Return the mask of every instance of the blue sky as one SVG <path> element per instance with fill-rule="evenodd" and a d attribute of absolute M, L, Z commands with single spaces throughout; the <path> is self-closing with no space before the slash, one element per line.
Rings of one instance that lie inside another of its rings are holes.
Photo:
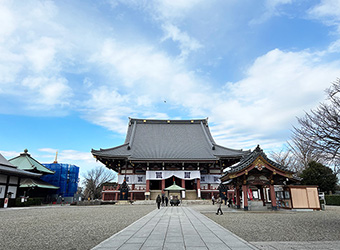
<path fill-rule="evenodd" d="M 217 0 L 166 0 L 160 1 L 144 0 L 60 1 L 12 1 L 0 0 L 0 110 L 0 151 L 7 159 L 14 157 L 27 148 L 34 158 L 44 163 L 53 162 L 55 151 L 59 151 L 59 162 L 79 165 L 82 173 L 100 164 L 95 162 L 90 153 L 91 149 L 114 147 L 123 143 L 129 117 L 138 118 L 174 119 L 209 118 L 210 127 L 215 139 L 219 144 L 236 149 L 252 149 L 259 143 L 266 151 L 279 150 L 289 138 L 292 125 L 296 125 L 296 117 L 317 106 L 325 97 L 324 91 L 340 74 L 340 0 L 309 1 L 305 0 L 265 0 L 261 1 Z"/>

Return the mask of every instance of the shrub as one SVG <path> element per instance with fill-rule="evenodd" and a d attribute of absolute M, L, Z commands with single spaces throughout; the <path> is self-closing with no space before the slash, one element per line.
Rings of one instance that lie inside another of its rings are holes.
<path fill-rule="evenodd" d="M 326 205 L 336 205 L 340 206 L 340 195 L 325 195 Z"/>
<path fill-rule="evenodd" d="M 21 198 L 17 198 L 16 201 L 15 206 L 20 207 L 30 206 L 35 205 L 40 205 L 42 204 L 42 200 L 44 199 L 40 198 L 28 198 L 26 202 L 21 202 Z"/>

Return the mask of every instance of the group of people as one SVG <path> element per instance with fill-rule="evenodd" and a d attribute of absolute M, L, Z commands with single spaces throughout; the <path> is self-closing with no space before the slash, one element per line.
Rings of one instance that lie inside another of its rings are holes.
<path fill-rule="evenodd" d="M 161 203 L 162 205 L 163 206 L 168 206 L 169 199 L 166 195 L 165 197 L 163 194 L 161 198 L 159 194 L 156 199 L 156 201 L 158 209 L 160 209 Z"/>

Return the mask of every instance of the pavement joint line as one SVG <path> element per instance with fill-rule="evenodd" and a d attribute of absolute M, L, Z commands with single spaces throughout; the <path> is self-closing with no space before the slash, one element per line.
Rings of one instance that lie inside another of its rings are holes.
<path fill-rule="evenodd" d="M 103 241 L 99 244 L 92 248 L 92 250 L 99 249 L 100 249 L 99 245 L 100 245 L 111 240 L 111 238 L 112 238 L 122 233 L 123 232 L 128 230 L 130 226 L 134 226 L 133 225 L 138 223 L 138 222 L 143 220 L 146 217 L 150 215 L 150 213 L 154 212 L 156 210 L 154 210 L 149 213 L 145 215 L 131 224 L 120 231 L 111 236 L 105 240 Z M 125 242 L 129 240 L 132 236 L 131 236 L 123 242 L 117 249 L 118 249 L 123 245 L 124 245 Z M 154 217 L 152 217 L 146 222 L 148 222 Z"/>
<path fill-rule="evenodd" d="M 225 230 L 229 231 L 229 232 L 232 236 L 236 238 L 251 248 L 255 250 L 259 249 L 248 242 L 238 236 L 230 231 L 231 230 L 228 230 L 217 223 L 206 216 L 200 213 L 206 220 L 207 220 L 214 224 L 218 227 L 224 230 Z M 195 213 L 199 213 L 199 212 L 196 211 L 192 209 L 191 210 L 195 211 Z M 215 234 L 219 239 L 221 237 L 219 237 Z"/>
<path fill-rule="evenodd" d="M 218 235 L 209 227 L 208 227 L 206 223 L 202 223 L 204 222 L 196 215 L 195 214 L 194 210 L 192 211 L 190 211 L 194 217 L 204 225 L 205 225 L 206 228 L 211 232 L 225 245 L 230 249 L 231 249 L 229 245 L 222 239 L 221 239 L 219 235 Z M 205 216 L 204 215 L 197 212 L 199 214 L 203 216 L 203 218 L 210 220 L 210 219 Z M 222 227 L 220 227 L 224 230 L 226 230 L 230 232 L 231 233 L 230 231 Z M 211 221 L 217 225 L 218 225 L 218 224 L 211 220 Z M 243 244 L 245 241 L 242 239 Z M 241 239 L 241 238 L 237 238 L 240 239 Z M 249 245 L 248 243 L 247 245 Z"/>
<path fill-rule="evenodd" d="M 163 214 L 164 216 L 165 211 L 164 210 L 161 216 L 160 215 L 158 220 L 157 222 L 151 231 L 146 238 L 142 244 L 140 248 L 142 248 L 145 243 L 155 229 L 156 227 L 159 223 L 159 221 L 161 221 Z M 156 216 L 156 215 L 160 214 L 164 209 L 159 209 L 159 210 L 155 215 L 155 216 L 151 217 L 151 218 L 148 222 L 155 218 Z M 146 222 L 141 228 L 140 230 L 147 224 Z"/>
<path fill-rule="evenodd" d="M 199 232 L 198 232 L 196 228 L 193 224 L 191 220 L 190 221 L 189 217 L 186 212 L 188 209 L 183 209 L 184 213 L 187 217 L 190 223 L 196 232 L 197 234 L 200 238 L 206 247 L 209 249 L 206 243 L 203 239 Z"/>
<path fill-rule="evenodd" d="M 132 249 L 147 249 L 152 242 L 159 237 L 159 242 L 157 247 L 164 249 L 175 245 L 184 249 L 193 249 L 196 247 L 189 247 L 190 243 L 194 240 L 189 238 L 187 244 L 185 238 L 186 232 L 188 236 L 193 235 L 188 232 L 194 232 L 193 236 L 197 237 L 197 247 L 209 249 L 217 244 L 224 249 L 258 249 L 257 247 L 249 243 L 194 209 L 186 207 L 177 207 L 171 208 L 165 207 L 161 209 L 156 209 L 131 224 L 119 232 L 113 235 L 93 248 L 93 250 L 110 249 L 110 245 L 116 249 L 124 249 L 128 247 L 135 247 Z M 141 243 L 133 242 L 132 238 L 136 236 L 139 232 Z M 162 230 L 159 234 L 156 234 L 158 228 L 164 228 L 166 221 L 167 225 L 165 231 Z M 217 242 L 209 242 L 209 235 Z M 125 239 L 121 234 L 125 231 L 127 231 Z M 173 241 L 177 236 L 179 241 Z M 233 239 L 229 242 L 228 238 Z M 131 230 L 135 226 L 135 230 Z M 162 240 L 161 237 L 165 236 Z M 198 240 L 202 241 L 198 243 Z M 153 235 L 157 237 L 152 237 Z"/>

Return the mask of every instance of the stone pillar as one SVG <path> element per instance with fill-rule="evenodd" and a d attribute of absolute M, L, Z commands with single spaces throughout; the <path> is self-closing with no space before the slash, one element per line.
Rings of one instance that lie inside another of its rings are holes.
<path fill-rule="evenodd" d="M 200 182 L 200 179 L 197 179 L 197 195 L 199 199 L 201 196 Z"/>
<path fill-rule="evenodd" d="M 244 210 L 247 211 L 248 209 L 248 195 L 247 190 L 248 192 L 248 186 L 246 185 L 242 185 L 243 196 L 243 200 Z"/>
<path fill-rule="evenodd" d="M 277 210 L 276 197 L 274 187 L 274 185 L 270 184 L 270 194 L 271 200 L 272 210 Z"/>
<path fill-rule="evenodd" d="M 181 183 L 182 188 L 185 188 L 185 180 L 183 179 L 182 178 Z"/>
<path fill-rule="evenodd" d="M 240 209 L 240 189 L 238 185 L 236 188 L 236 205 L 237 209 Z"/>

